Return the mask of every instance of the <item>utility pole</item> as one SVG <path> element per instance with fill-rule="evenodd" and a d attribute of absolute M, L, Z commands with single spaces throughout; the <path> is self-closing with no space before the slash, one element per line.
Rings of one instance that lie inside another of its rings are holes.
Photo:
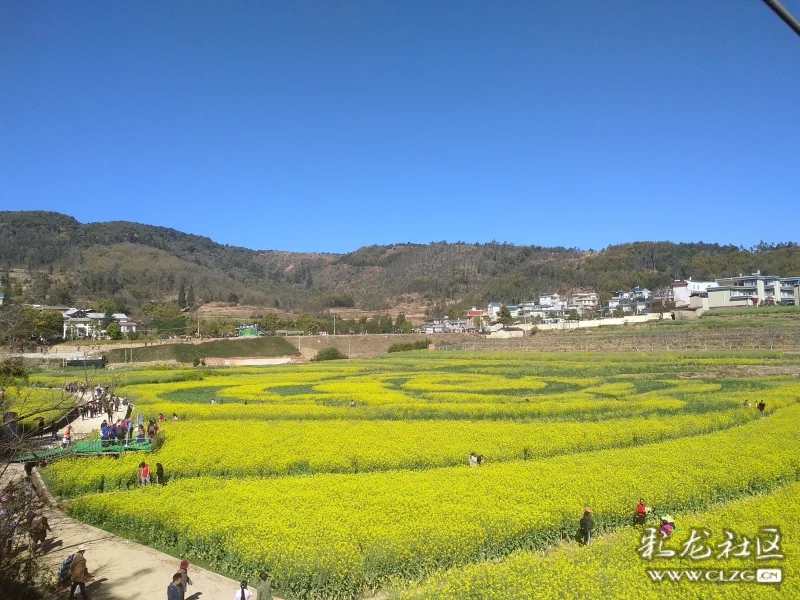
<path fill-rule="evenodd" d="M 800 37 L 800 22 L 777 0 L 764 0 L 762 1 Z"/>
<path fill-rule="evenodd" d="M 335 337 L 336 333 L 336 315 L 334 312 L 333 317 L 333 334 Z"/>

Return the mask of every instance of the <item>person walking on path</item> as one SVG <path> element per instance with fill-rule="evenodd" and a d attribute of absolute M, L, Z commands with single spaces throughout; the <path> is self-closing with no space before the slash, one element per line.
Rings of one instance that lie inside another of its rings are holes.
<path fill-rule="evenodd" d="M 44 516 L 42 509 L 37 509 L 35 512 L 34 517 L 30 525 L 30 534 L 32 545 L 32 549 L 35 553 L 41 543 L 42 548 L 44 549 L 44 544 L 46 539 L 47 531 L 52 531 L 46 516 Z"/>
<path fill-rule="evenodd" d="M 588 545 L 591 537 L 591 531 L 593 527 L 593 522 L 591 517 L 592 513 L 591 508 L 587 507 L 584 510 L 582 518 L 580 519 L 580 523 L 581 545 Z"/>
<path fill-rule="evenodd" d="M 253 596 L 252 592 L 248 588 L 247 581 L 242 580 L 240 584 L 240 590 L 236 590 L 233 600 L 248 600 Z"/>
<path fill-rule="evenodd" d="M 181 600 L 184 598 L 189 585 L 192 585 L 192 582 L 188 575 L 189 562 L 186 560 L 181 560 L 180 567 L 177 573 L 181 575 Z"/>
<path fill-rule="evenodd" d="M 75 591 L 79 586 L 81 591 L 81 597 L 85 600 L 91 600 L 86 590 L 86 582 L 91 578 L 88 572 L 87 565 L 84 555 L 86 549 L 84 545 L 79 545 L 70 567 L 70 575 L 71 587 L 68 599 L 74 598 Z"/>
<path fill-rule="evenodd" d="M 182 589 L 181 580 L 182 578 L 181 573 L 178 572 L 173 575 L 172 582 L 168 585 L 167 592 L 167 600 L 182 600 L 183 598 L 184 590 Z"/>
<path fill-rule="evenodd" d="M 259 575 L 259 582 L 256 587 L 256 600 L 273 600 L 271 589 L 271 583 L 268 578 L 266 573 L 262 572 Z"/>
<path fill-rule="evenodd" d="M 759 411 L 761 417 L 764 417 L 765 413 L 765 403 L 763 400 L 759 400 L 756 404 L 756 407 Z"/>

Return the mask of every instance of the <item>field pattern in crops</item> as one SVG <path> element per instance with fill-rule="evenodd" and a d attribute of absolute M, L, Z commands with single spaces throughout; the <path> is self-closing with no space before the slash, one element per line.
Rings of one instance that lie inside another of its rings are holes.
<path fill-rule="evenodd" d="M 492 585 L 546 566 L 560 550 L 539 554 L 572 536 L 583 506 L 593 506 L 597 530 L 623 540 L 636 499 L 643 495 L 658 512 L 713 511 L 786 486 L 800 474 L 800 381 L 789 372 L 800 364 L 800 357 L 771 352 L 646 354 L 401 353 L 381 359 L 256 369 L 139 369 L 115 374 L 118 392 L 131 398 L 146 418 L 176 412 L 180 421 L 164 423 L 167 442 L 148 460 L 162 463 L 171 481 L 164 488 L 136 488 L 136 457 L 57 462 L 44 472 L 53 492 L 73 498 L 69 510 L 77 517 L 204 562 L 239 578 L 266 569 L 283 595 L 301 597 L 359 597 L 365 590 L 420 583 L 406 592 L 422 597 L 470 597 L 457 582 L 486 581 L 486 597 L 503 597 Z M 471 469 L 466 463 L 470 450 L 485 456 L 486 464 Z M 767 402 L 765 418 L 752 407 L 758 399 Z M 588 558 L 601 550 L 582 549 Z M 761 374 L 775 368 L 780 375 Z"/>

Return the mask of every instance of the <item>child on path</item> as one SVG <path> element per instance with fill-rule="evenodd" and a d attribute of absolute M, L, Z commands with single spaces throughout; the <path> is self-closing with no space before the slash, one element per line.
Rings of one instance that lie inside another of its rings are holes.
<path fill-rule="evenodd" d="M 247 581 L 241 581 L 240 585 L 240 589 L 234 594 L 233 600 L 249 600 L 252 596 L 252 592 L 248 588 Z"/>
<path fill-rule="evenodd" d="M 181 600 L 184 598 L 189 585 L 192 585 L 192 582 L 188 575 L 188 571 L 189 563 L 187 560 L 182 560 L 179 569 L 177 573 L 181 575 Z"/>

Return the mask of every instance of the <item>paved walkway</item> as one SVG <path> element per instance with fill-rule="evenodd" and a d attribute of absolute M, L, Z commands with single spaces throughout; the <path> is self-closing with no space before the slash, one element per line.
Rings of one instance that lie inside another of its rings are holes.
<path fill-rule="evenodd" d="M 166 589 L 173 575 L 178 569 L 180 560 L 161 552 L 114 535 L 71 518 L 59 510 L 51 507 L 44 510 L 53 531 L 49 533 L 42 562 L 50 572 L 56 573 L 62 560 L 76 551 L 78 545 L 83 544 L 87 547 L 85 555 L 89 572 L 95 578 L 87 587 L 90 597 L 96 600 L 158 600 L 166 598 Z M 189 576 L 193 583 L 188 589 L 185 600 L 230 600 L 239 588 L 238 582 L 199 567 L 189 566 Z M 98 429 L 108 414 L 103 414 L 93 419 L 77 419 L 71 423 L 74 436 L 85 434 Z M 23 475 L 22 465 L 10 464 L 0 480 L 2 486 L 8 479 L 21 479 Z M 122 407 L 114 416 L 114 420 L 124 417 L 127 407 Z M 68 597 L 68 591 L 50 598 L 56 600 Z M 64 428 L 58 432 L 63 435 Z"/>
<path fill-rule="evenodd" d="M 108 419 L 107 413 L 102 413 L 94 418 L 90 418 L 82 419 L 80 416 L 70 423 L 73 435 L 80 437 L 93 431 L 99 431 L 103 421 Z M 120 410 L 114 413 L 114 420 L 115 424 L 120 419 L 124 418 L 126 413 L 127 407 L 120 406 Z M 66 426 L 59 430 L 59 437 L 63 436 Z M 81 406 L 82 402 L 79 395 L 75 405 Z M 136 413 L 135 407 L 132 414 L 135 419 Z M 87 392 L 86 401 L 88 401 L 89 395 Z"/>
<path fill-rule="evenodd" d="M 166 589 L 179 566 L 179 560 L 162 552 L 124 539 L 66 516 L 62 511 L 46 507 L 45 512 L 53 531 L 49 532 L 42 561 L 48 572 L 55 574 L 60 563 L 69 555 L 75 553 L 78 545 L 83 544 L 87 547 L 85 555 L 89 572 L 95 579 L 86 587 L 93 600 L 161 600 L 166 598 Z M 186 595 L 186 600 L 231 600 L 239 586 L 238 582 L 205 569 L 190 565 L 189 576 L 193 582 Z M 20 479 L 22 475 L 22 465 L 11 464 L 0 481 L 3 486 L 8 479 Z M 64 600 L 68 595 L 68 590 L 53 596 L 48 600 Z"/>
<path fill-rule="evenodd" d="M 166 589 L 179 566 L 179 560 L 149 547 L 134 543 L 70 518 L 56 510 L 50 509 L 45 512 L 53 530 L 54 541 L 44 557 L 45 564 L 52 572 L 56 572 L 61 561 L 76 551 L 78 544 L 85 544 L 87 548 L 85 555 L 89 572 L 95 578 L 87 587 L 90 596 L 96 600 L 150 600 L 166 598 Z M 190 565 L 189 576 L 193 583 L 188 590 L 185 598 L 195 600 L 230 600 L 239 586 L 237 582 L 207 570 Z M 66 598 L 67 592 L 53 598 Z"/>

